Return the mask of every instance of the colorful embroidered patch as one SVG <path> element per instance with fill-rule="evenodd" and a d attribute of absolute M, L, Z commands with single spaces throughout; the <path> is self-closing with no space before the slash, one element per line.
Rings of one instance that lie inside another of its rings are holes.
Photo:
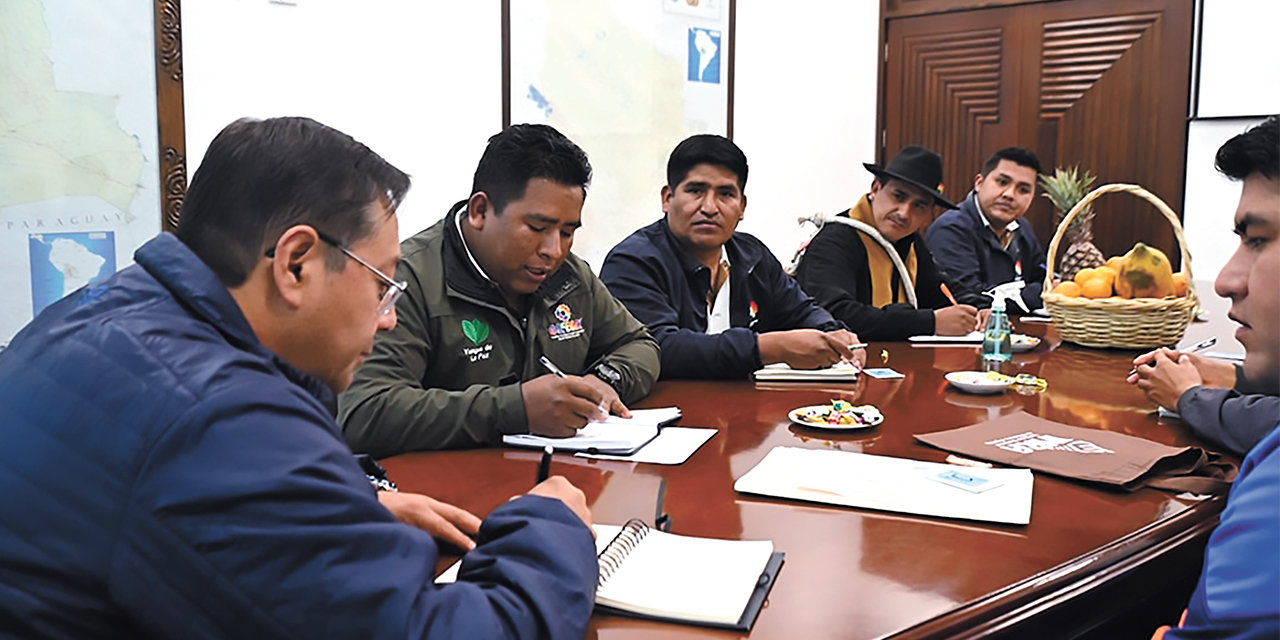
<path fill-rule="evenodd" d="M 575 338 L 585 333 L 581 316 L 573 319 L 570 307 L 562 302 L 554 310 L 554 315 L 559 322 L 551 324 L 548 328 L 548 335 L 555 340 L 565 340 Z"/>

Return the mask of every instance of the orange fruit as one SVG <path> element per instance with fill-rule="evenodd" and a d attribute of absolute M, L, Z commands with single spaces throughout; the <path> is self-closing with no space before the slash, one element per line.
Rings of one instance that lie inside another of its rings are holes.
<path fill-rule="evenodd" d="M 1072 281 L 1066 281 L 1061 283 L 1054 288 L 1052 292 L 1070 297 L 1077 297 L 1081 295 L 1081 287 Z"/>
<path fill-rule="evenodd" d="M 1088 298 L 1095 299 L 1111 297 L 1112 293 L 1112 285 L 1110 280 L 1105 276 L 1094 276 L 1085 282 L 1085 283 L 1080 289 L 1083 296 Z"/>
<path fill-rule="evenodd" d="M 1120 269 L 1120 264 L 1124 258 L 1123 256 L 1114 256 L 1107 259 L 1105 266 L 1109 267 L 1118 274 Z"/>
<path fill-rule="evenodd" d="M 1086 268 L 1081 269 L 1075 274 L 1073 279 L 1076 284 L 1082 287 L 1087 281 L 1093 277 L 1095 273 L 1095 269 L 1086 267 Z"/>
<path fill-rule="evenodd" d="M 1174 291 L 1174 295 L 1178 297 L 1185 297 L 1188 293 L 1188 285 L 1185 273 L 1177 273 L 1173 275 Z"/>
<path fill-rule="evenodd" d="M 1106 265 L 1095 268 L 1093 278 L 1102 277 L 1106 279 L 1108 287 L 1112 287 L 1118 274 L 1118 271 Z"/>

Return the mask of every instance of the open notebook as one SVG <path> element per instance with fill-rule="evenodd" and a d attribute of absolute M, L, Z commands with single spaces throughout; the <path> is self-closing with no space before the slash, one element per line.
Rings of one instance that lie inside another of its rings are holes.
<path fill-rule="evenodd" d="M 526 434 L 513 434 L 502 437 L 505 445 L 541 449 L 548 445 L 561 452 L 575 452 L 579 451 L 617 455 L 630 455 L 658 436 L 661 426 L 674 422 L 681 417 L 681 411 L 676 406 L 656 409 L 633 409 L 631 419 L 611 415 L 607 421 L 589 423 L 570 438 L 555 438 Z"/>
<path fill-rule="evenodd" d="M 852 364 L 843 362 L 827 368 L 807 370 L 803 369 L 794 369 L 783 363 L 767 365 L 753 373 L 754 380 L 760 382 L 806 382 L 810 381 L 825 382 L 852 382 L 857 380 L 859 369 Z"/>
<path fill-rule="evenodd" d="M 622 526 L 594 524 L 600 569 L 596 600 L 597 609 L 622 615 L 729 629 L 745 632 L 750 630 L 783 562 L 784 554 L 774 551 L 771 541 L 726 540 L 685 536 L 663 532 L 634 519 Z M 435 582 L 455 582 L 460 562 L 447 569 Z"/>

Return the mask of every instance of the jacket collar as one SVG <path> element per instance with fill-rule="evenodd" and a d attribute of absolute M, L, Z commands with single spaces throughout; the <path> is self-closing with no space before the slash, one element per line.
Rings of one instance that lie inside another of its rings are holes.
<path fill-rule="evenodd" d="M 727 254 L 731 267 L 731 273 L 751 272 L 764 256 L 760 248 L 739 241 L 736 230 L 721 249 Z M 684 251 L 678 239 L 672 231 L 664 215 L 657 223 L 658 227 L 661 231 L 659 235 L 669 246 L 676 256 L 682 270 L 691 276 L 700 269 L 709 269 Z"/>
<path fill-rule="evenodd" d="M 507 309 L 506 301 L 496 283 L 490 279 L 468 248 L 460 231 L 459 217 L 465 214 L 467 199 L 453 205 L 443 221 L 442 265 L 444 270 L 444 279 L 448 288 L 468 297 L 501 309 Z M 581 283 L 570 264 L 574 256 L 570 255 L 555 273 L 548 277 L 531 296 L 533 300 L 544 299 L 555 301 L 577 288 Z"/>
<path fill-rule="evenodd" d="M 236 301 L 211 269 L 183 243 L 170 233 L 163 233 L 146 243 L 135 252 L 134 260 L 178 301 L 191 312 L 219 330 L 232 346 L 271 361 L 287 379 L 301 387 L 323 405 L 332 415 L 336 415 L 336 398 L 333 392 L 317 378 L 296 368 L 278 355 L 262 345 Z"/>

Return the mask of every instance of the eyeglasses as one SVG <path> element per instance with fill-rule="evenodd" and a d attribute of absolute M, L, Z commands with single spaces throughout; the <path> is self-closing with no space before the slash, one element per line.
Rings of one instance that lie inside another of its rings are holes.
<path fill-rule="evenodd" d="M 326 243 L 340 250 L 348 257 L 352 259 L 373 273 L 379 278 L 382 289 L 378 311 L 378 316 L 387 316 L 394 307 L 397 301 L 407 288 L 408 284 L 404 281 L 396 281 L 352 252 L 335 239 L 316 229 L 317 236 Z"/>
<path fill-rule="evenodd" d="M 394 280 L 349 250 L 335 239 L 313 227 L 320 239 L 324 242 L 340 250 L 348 257 L 352 259 L 373 273 L 379 278 L 381 288 L 378 315 L 383 316 L 388 315 L 394 307 L 399 298 L 407 288 L 407 282 Z M 269 258 L 275 258 L 275 248 L 273 247 L 266 251 L 265 255 Z"/>

